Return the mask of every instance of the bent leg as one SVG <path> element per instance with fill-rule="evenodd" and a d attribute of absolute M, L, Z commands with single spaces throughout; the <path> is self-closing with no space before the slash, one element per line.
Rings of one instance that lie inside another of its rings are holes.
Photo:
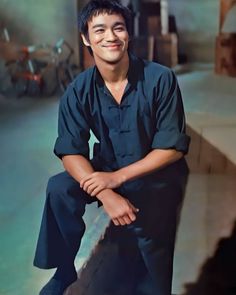
<path fill-rule="evenodd" d="M 79 248 L 81 240 L 85 230 L 85 225 L 82 217 L 85 211 L 86 204 L 91 203 L 96 200 L 88 195 L 80 188 L 79 183 L 72 178 L 66 171 L 50 178 L 47 187 L 47 194 L 41 225 L 34 261 L 35 266 L 46 269 L 58 267 L 62 262 L 64 255 L 70 255 L 69 260 L 74 260 L 76 254 Z"/>
<path fill-rule="evenodd" d="M 177 216 L 179 207 L 180 193 L 168 187 L 162 187 L 154 192 L 147 190 L 144 195 L 134 196 L 132 197 L 134 205 L 141 209 L 137 216 L 137 220 L 132 224 L 127 227 L 133 233 L 136 238 L 139 249 L 142 257 L 142 261 L 140 260 L 136 268 L 138 272 L 142 274 L 143 285 L 139 285 L 134 293 L 136 295 L 171 295 L 172 276 L 173 268 L 173 259 L 175 239 L 177 219 Z"/>

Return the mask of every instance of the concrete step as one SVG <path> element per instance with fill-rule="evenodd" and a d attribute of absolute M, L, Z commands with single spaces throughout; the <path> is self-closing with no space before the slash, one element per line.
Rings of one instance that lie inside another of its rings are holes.
<path fill-rule="evenodd" d="M 236 174 L 236 155 L 235 151 L 236 139 L 236 121 L 235 124 L 232 120 L 225 120 L 208 115 L 189 113 L 187 115 L 187 132 L 191 137 L 191 143 L 187 159 L 190 170 L 193 173 L 222 174 Z"/>

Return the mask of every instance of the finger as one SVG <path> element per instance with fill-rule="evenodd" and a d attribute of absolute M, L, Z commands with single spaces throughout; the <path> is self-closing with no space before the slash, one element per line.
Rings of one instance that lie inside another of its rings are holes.
<path fill-rule="evenodd" d="M 130 205 L 134 213 L 135 212 L 139 212 L 139 208 L 136 208 L 133 204 L 129 202 Z"/>
<path fill-rule="evenodd" d="M 88 175 L 84 177 L 80 180 L 80 186 L 82 187 L 86 181 L 87 181 L 91 178 L 91 174 L 89 175 Z"/>
<path fill-rule="evenodd" d="M 93 185 L 94 181 L 91 179 L 87 181 L 83 184 L 82 189 L 86 191 L 88 191 L 88 190 L 91 185 Z"/>
<path fill-rule="evenodd" d="M 87 184 L 85 187 L 85 184 L 82 188 L 85 192 L 89 194 L 89 190 L 88 192 L 89 187 Z"/>
<path fill-rule="evenodd" d="M 117 218 L 121 226 L 122 224 L 122 226 L 126 225 L 126 223 L 124 219 L 122 218 L 124 217 L 121 217 Z"/>
<path fill-rule="evenodd" d="M 117 219 L 113 218 L 115 219 L 112 219 L 112 220 L 114 224 L 114 225 L 119 226 L 120 224 Z"/>
<path fill-rule="evenodd" d="M 92 189 L 96 188 L 94 186 L 94 184 L 89 184 L 91 185 L 87 185 L 82 188 L 86 193 L 90 194 L 92 190 Z"/>
<path fill-rule="evenodd" d="M 88 192 L 91 196 L 93 192 L 97 187 L 98 189 L 98 185 L 94 183 L 95 184 L 91 184 L 88 188 Z"/>
<path fill-rule="evenodd" d="M 128 213 L 128 215 L 130 219 L 132 222 L 136 220 L 136 216 L 135 215 L 132 211 Z"/>
<path fill-rule="evenodd" d="M 96 172 L 92 173 L 84 177 L 80 180 L 80 183 L 81 187 L 85 185 L 86 182 L 91 181 L 96 177 L 96 173 L 94 173 Z"/>
<path fill-rule="evenodd" d="M 123 217 L 123 221 L 124 220 L 126 224 L 131 224 L 132 222 L 132 221 L 129 216 L 130 215 L 124 215 Z"/>
<path fill-rule="evenodd" d="M 99 194 L 105 187 L 101 186 L 100 186 L 96 188 L 95 188 L 90 195 L 93 196 L 95 196 Z"/>

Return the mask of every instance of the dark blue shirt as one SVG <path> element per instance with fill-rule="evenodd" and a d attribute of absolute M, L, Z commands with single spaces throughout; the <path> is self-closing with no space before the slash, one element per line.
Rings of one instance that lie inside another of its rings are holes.
<path fill-rule="evenodd" d="M 175 149 L 187 154 L 190 139 L 185 133 L 185 120 L 182 99 L 177 80 L 173 72 L 169 69 L 156 63 L 141 60 L 131 55 L 128 73 L 128 83 L 120 104 L 117 103 L 107 88 L 97 68 L 93 67 L 81 73 L 69 87 L 63 96 L 60 103 L 59 114 L 58 137 L 56 141 L 54 151 L 57 156 L 81 154 L 89 160 L 89 145 L 90 131 L 92 131 L 98 140 L 94 147 L 93 163 L 97 170 L 113 171 L 144 158 L 152 149 Z M 172 177 L 177 173 L 181 173 L 180 169 L 183 165 L 183 159 L 154 174 L 164 179 Z"/>

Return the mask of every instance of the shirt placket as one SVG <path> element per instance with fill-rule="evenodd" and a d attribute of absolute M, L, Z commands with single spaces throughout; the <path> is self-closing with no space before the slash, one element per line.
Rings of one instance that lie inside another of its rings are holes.
<path fill-rule="evenodd" d="M 129 114 L 131 106 L 129 102 L 129 97 L 130 85 L 128 84 L 120 104 L 117 103 L 111 93 L 105 87 L 102 92 L 109 98 L 108 111 L 110 113 L 109 117 L 112 122 L 110 126 L 110 135 L 113 145 L 114 153 L 116 157 L 119 166 L 125 166 L 129 162 L 130 158 L 133 154 L 132 146 L 130 137 L 131 133 L 130 115 Z"/>
<path fill-rule="evenodd" d="M 117 144 L 115 147 L 115 152 L 118 158 L 118 162 L 123 166 L 127 161 L 127 157 L 128 158 L 133 155 L 133 152 L 131 148 L 130 141 L 131 128 L 130 127 L 128 112 L 130 108 L 130 104 L 124 103 L 116 106 L 116 111 L 118 112 L 119 122 L 117 125 L 116 133 L 117 135 L 117 141 L 116 139 Z"/>

